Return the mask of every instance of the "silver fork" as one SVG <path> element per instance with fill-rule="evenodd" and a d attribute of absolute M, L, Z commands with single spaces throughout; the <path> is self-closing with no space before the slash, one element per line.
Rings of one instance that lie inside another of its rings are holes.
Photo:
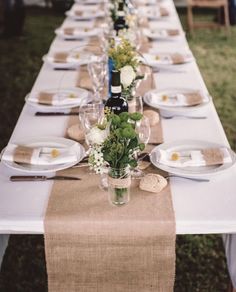
<path fill-rule="evenodd" d="M 198 178 L 194 178 L 182 176 L 171 174 L 169 174 L 165 176 L 166 179 L 173 178 L 171 177 L 185 179 L 197 182 L 207 182 L 211 181 L 208 179 Z"/>
<path fill-rule="evenodd" d="M 171 119 L 181 117 L 179 118 L 194 119 L 207 119 L 207 117 L 205 116 L 190 116 L 180 115 L 176 115 L 166 116 L 162 115 L 160 116 L 164 119 Z"/>

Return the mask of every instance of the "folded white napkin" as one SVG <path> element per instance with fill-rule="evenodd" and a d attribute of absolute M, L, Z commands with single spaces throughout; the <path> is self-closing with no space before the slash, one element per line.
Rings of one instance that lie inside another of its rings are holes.
<path fill-rule="evenodd" d="M 161 64 L 162 65 L 169 65 L 173 63 L 171 58 L 170 54 L 150 54 L 146 53 L 144 54 L 143 55 L 143 62 L 148 65 L 152 66 L 156 66 Z M 158 57 L 158 58 L 155 57 L 159 56 Z"/>
<path fill-rule="evenodd" d="M 181 152 L 166 150 L 158 149 L 159 153 L 159 163 L 172 167 L 180 168 L 189 167 L 197 167 L 209 165 L 218 165 L 222 164 L 231 163 L 232 159 L 230 154 L 227 148 L 224 147 L 220 148 L 216 148 L 212 150 L 220 151 L 220 153 L 221 157 L 218 156 L 218 160 L 214 155 L 206 157 L 205 157 L 203 152 L 201 150 L 179 151 Z M 209 149 L 207 150 L 211 150 L 213 149 Z"/>
<path fill-rule="evenodd" d="M 169 15 L 169 11 L 168 7 L 162 6 L 158 6 L 157 8 L 156 6 L 154 10 L 152 7 L 140 7 L 138 10 L 139 15 L 143 17 L 147 17 L 153 19 L 157 19 L 163 16 L 167 16 Z"/>
<path fill-rule="evenodd" d="M 152 38 L 158 38 L 175 37 L 179 37 L 180 35 L 180 31 L 176 29 L 152 29 L 154 30 L 147 29 L 143 29 L 143 32 L 147 37 Z"/>
<path fill-rule="evenodd" d="M 42 92 L 38 92 L 40 93 L 30 95 L 28 100 L 32 102 L 43 104 L 59 106 L 62 105 L 70 105 L 79 104 L 81 100 L 81 97 L 74 93 L 58 92 L 52 93 Z"/>
<path fill-rule="evenodd" d="M 2 159 L 3 161 L 20 163 L 34 165 L 55 165 L 67 163 L 77 162 L 78 156 L 79 147 L 76 142 L 73 146 L 66 148 L 41 147 L 33 148 L 18 145 L 14 144 L 8 144 L 3 154 Z"/>
<path fill-rule="evenodd" d="M 210 100 L 209 99 L 208 95 L 207 95 L 202 92 L 190 91 L 187 93 L 181 93 L 165 94 L 161 95 L 157 92 L 151 92 L 150 96 L 148 98 L 150 103 L 154 105 L 173 107 L 177 107 L 195 105 L 208 102 Z M 196 92 L 201 97 L 198 102 L 196 99 L 195 103 L 189 99 L 189 98 L 188 94 L 192 94 Z"/>
<path fill-rule="evenodd" d="M 100 33 L 100 30 L 97 28 L 88 28 L 72 27 L 66 27 L 62 29 L 62 33 L 67 36 L 85 36 L 91 36 L 96 35 Z"/>
<path fill-rule="evenodd" d="M 154 67 L 160 65 L 175 65 L 182 64 L 193 61 L 194 59 L 191 53 L 186 54 L 178 53 L 158 53 L 154 54 L 145 53 L 143 56 L 142 61 L 146 64 Z"/>

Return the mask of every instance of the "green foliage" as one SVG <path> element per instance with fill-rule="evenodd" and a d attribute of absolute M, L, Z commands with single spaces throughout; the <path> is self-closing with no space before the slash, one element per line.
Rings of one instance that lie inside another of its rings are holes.
<path fill-rule="evenodd" d="M 134 113 L 130 114 L 126 112 L 119 115 L 111 114 L 107 116 L 110 123 L 110 134 L 104 142 L 102 147 L 102 151 L 105 162 L 106 160 L 112 168 L 119 169 L 127 167 L 128 165 L 132 167 L 136 167 L 137 163 L 135 160 L 133 155 L 135 151 L 140 151 L 140 149 L 143 149 L 143 144 L 139 144 L 138 135 L 135 130 L 135 122 L 139 121 L 142 117 L 142 114 Z"/>
<path fill-rule="evenodd" d="M 129 65 L 133 67 L 133 68 L 135 72 L 137 67 L 139 63 L 139 62 L 137 59 L 137 55 L 133 47 L 128 40 L 124 39 L 123 38 L 121 42 L 119 45 L 110 48 L 108 53 L 110 58 L 113 60 L 114 64 L 116 70 L 120 70 L 123 67 L 127 65 Z"/>

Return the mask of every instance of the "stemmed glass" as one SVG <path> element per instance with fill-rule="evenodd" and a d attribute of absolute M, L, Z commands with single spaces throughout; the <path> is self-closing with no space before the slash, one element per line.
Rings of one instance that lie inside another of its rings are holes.
<path fill-rule="evenodd" d="M 94 100 L 97 101 L 101 100 L 101 95 L 103 89 L 104 89 L 106 74 L 107 76 L 107 56 L 105 55 L 101 55 L 97 56 L 94 56 L 91 61 L 88 65 L 88 69 L 89 73 L 92 83 L 94 94 Z"/>
<path fill-rule="evenodd" d="M 146 145 L 147 145 L 150 138 L 151 130 L 149 120 L 147 117 L 143 116 L 141 120 L 137 122 L 136 127 L 136 131 L 138 132 L 139 140 L 140 142 L 145 144 Z M 139 178 L 143 176 L 144 176 L 144 172 L 140 169 L 138 167 L 132 172 L 132 176 L 135 177 Z"/>
<path fill-rule="evenodd" d="M 132 100 L 130 101 L 129 102 L 129 111 L 130 113 L 134 112 L 138 112 L 142 114 L 143 114 L 143 103 L 142 96 L 134 96 Z"/>
<path fill-rule="evenodd" d="M 79 112 L 79 116 L 81 124 L 85 134 L 85 139 L 86 143 L 89 147 L 91 146 L 91 142 L 88 135 L 90 131 L 95 125 L 99 123 L 103 116 L 103 104 L 101 103 L 93 103 L 91 104 L 84 104 L 80 106 Z"/>
<path fill-rule="evenodd" d="M 140 142 L 145 144 L 145 146 L 148 142 L 149 141 L 151 132 L 149 120 L 146 116 L 143 116 L 141 120 L 137 122 L 136 127 L 138 134 Z"/>

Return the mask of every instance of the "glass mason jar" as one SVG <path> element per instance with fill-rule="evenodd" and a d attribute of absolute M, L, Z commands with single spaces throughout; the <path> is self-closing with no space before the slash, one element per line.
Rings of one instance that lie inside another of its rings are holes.
<path fill-rule="evenodd" d="M 123 205 L 129 202 L 130 198 L 130 193 L 131 179 L 130 170 L 127 166 L 126 168 L 122 168 L 118 169 L 110 168 L 108 174 L 108 194 L 110 203 L 114 205 L 119 206 Z"/>

